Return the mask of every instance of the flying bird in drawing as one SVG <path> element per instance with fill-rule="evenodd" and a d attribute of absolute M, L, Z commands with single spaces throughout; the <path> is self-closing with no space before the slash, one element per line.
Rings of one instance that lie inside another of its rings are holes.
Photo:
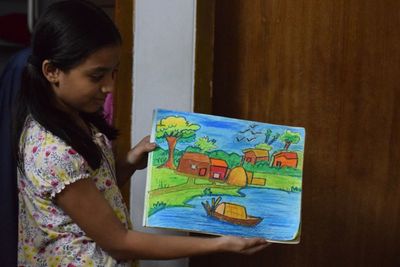
<path fill-rule="evenodd" d="M 250 142 L 256 139 L 256 137 L 251 137 L 253 138 L 246 138 L 247 141 Z"/>
<path fill-rule="evenodd" d="M 259 132 L 251 131 L 251 134 L 255 135 L 260 134 L 262 134 L 262 132 Z"/>
<path fill-rule="evenodd" d="M 243 131 L 239 131 L 239 133 L 245 133 L 251 130 L 249 129 L 247 129 Z"/>
<path fill-rule="evenodd" d="M 236 140 L 239 142 L 240 142 L 244 139 L 246 138 L 244 137 L 239 137 L 241 138 L 237 137 L 236 136 Z"/>

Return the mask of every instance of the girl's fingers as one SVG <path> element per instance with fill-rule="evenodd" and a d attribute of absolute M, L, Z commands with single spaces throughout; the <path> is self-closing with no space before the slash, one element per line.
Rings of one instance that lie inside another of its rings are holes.
<path fill-rule="evenodd" d="M 146 143 L 150 142 L 150 135 L 148 135 L 144 137 L 140 142 L 145 142 Z"/>
<path fill-rule="evenodd" d="M 157 146 L 156 143 L 150 143 L 150 137 L 149 135 L 145 137 L 144 137 L 133 149 L 137 151 L 137 154 L 142 154 L 146 152 L 150 152 L 154 150 Z"/>
<path fill-rule="evenodd" d="M 248 247 L 252 247 L 258 245 L 268 244 L 268 243 L 265 239 L 261 238 L 247 238 L 245 239 L 248 243 Z"/>
<path fill-rule="evenodd" d="M 264 249 L 271 244 L 266 240 L 262 238 L 248 238 L 250 239 L 246 239 L 247 244 L 245 249 L 243 249 L 240 253 L 247 255 L 249 255 L 257 252 L 263 249 Z"/>
<path fill-rule="evenodd" d="M 269 246 L 272 243 L 263 243 L 265 244 L 260 244 L 242 251 L 242 253 L 246 255 L 250 255 L 262 250 Z"/>
<path fill-rule="evenodd" d="M 140 152 L 142 153 L 146 152 L 150 152 L 154 150 L 155 150 L 155 149 L 157 145 L 154 143 L 146 143 L 143 147 Z"/>
<path fill-rule="evenodd" d="M 153 151 L 156 149 L 157 145 L 156 143 L 150 143 L 150 136 L 146 136 L 135 146 L 129 151 L 127 155 L 127 159 L 128 163 L 133 164 L 137 164 L 143 161 L 149 152 Z M 142 168 L 146 167 L 144 165 Z"/>

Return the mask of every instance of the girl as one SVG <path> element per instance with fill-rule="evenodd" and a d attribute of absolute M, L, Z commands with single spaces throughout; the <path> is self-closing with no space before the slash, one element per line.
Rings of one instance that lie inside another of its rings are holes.
<path fill-rule="evenodd" d="M 148 136 L 128 152 L 125 158 L 115 163 L 110 144 L 117 134 L 116 130 L 105 122 L 101 111 L 106 95 L 112 92 L 118 67 L 121 37 L 111 20 L 98 8 L 87 2 L 70 0 L 56 3 L 49 7 L 36 24 L 32 40 L 32 54 L 24 73 L 15 119 L 16 155 L 18 167 L 19 215 L 18 266 L 129 266 L 132 259 L 168 259 L 217 252 L 232 252 L 251 254 L 268 246 L 264 239 L 247 239 L 227 236 L 214 238 L 182 237 L 147 234 L 131 230 L 128 213 L 118 188 L 138 169 L 144 168 L 147 153 L 155 149 Z"/>

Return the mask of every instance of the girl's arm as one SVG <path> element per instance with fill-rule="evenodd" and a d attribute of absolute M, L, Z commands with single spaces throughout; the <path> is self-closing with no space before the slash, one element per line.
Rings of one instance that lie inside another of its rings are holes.
<path fill-rule="evenodd" d="M 120 158 L 116 158 L 116 174 L 118 185 L 120 188 L 127 182 L 136 170 L 143 169 L 147 166 L 147 157 L 148 153 L 152 151 L 156 148 L 156 144 L 149 142 L 151 136 L 147 136 L 141 140 L 138 144 Z"/>
<path fill-rule="evenodd" d="M 204 254 L 218 252 L 235 252 L 245 254 L 251 254 L 266 247 L 269 244 L 263 239 L 257 238 L 245 239 L 247 238 L 230 237 L 202 238 L 198 237 L 168 236 L 150 234 L 127 230 L 116 216 L 106 200 L 96 187 L 94 183 L 91 179 L 82 179 L 69 185 L 56 196 L 56 202 L 81 228 L 92 239 L 104 250 L 109 253 L 112 257 L 119 260 L 128 259 L 170 259 Z"/>

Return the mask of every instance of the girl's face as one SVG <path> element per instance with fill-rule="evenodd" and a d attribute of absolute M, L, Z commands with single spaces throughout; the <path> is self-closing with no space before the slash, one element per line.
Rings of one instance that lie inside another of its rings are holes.
<path fill-rule="evenodd" d="M 84 62 L 70 70 L 68 72 L 58 71 L 57 79 L 57 83 L 52 83 L 52 87 L 61 106 L 71 112 L 96 112 L 103 106 L 106 96 L 114 90 L 115 80 L 116 75 L 119 62 L 119 58 L 120 46 L 110 46 L 98 50 L 89 56 Z"/>

